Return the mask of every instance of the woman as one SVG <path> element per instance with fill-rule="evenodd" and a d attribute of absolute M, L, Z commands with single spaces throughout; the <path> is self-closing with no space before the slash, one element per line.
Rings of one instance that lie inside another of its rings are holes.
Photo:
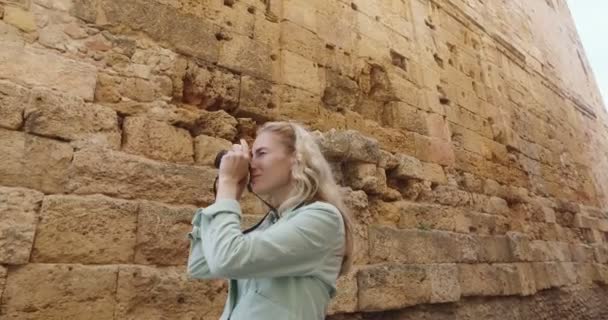
<path fill-rule="evenodd" d="M 193 220 L 193 229 L 190 235 L 191 243 L 188 264 L 188 272 L 191 277 L 203 279 L 216 278 L 230 278 L 229 294 L 221 319 L 241 320 L 292 319 L 323 319 L 330 300 L 335 294 L 337 277 L 347 272 L 352 262 L 352 242 L 350 220 L 329 166 L 312 135 L 299 125 L 286 122 L 272 122 L 264 125 L 258 132 L 251 154 L 244 139 L 223 157 L 220 165 L 216 201 L 211 206 L 197 210 Z M 240 228 L 240 207 L 238 202 L 247 184 L 248 174 L 253 192 L 266 197 L 272 205 L 278 209 L 254 229 L 244 235 Z"/>

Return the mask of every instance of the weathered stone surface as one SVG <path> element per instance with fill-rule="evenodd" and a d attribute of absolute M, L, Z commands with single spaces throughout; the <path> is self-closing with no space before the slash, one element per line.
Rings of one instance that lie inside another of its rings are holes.
<path fill-rule="evenodd" d="M 176 10 L 168 5 L 160 3 L 150 3 L 142 1 L 133 1 L 127 5 L 121 1 L 111 0 L 92 1 L 86 0 L 77 0 L 74 4 L 74 15 L 91 23 L 108 24 L 118 26 L 123 25 L 135 30 L 141 30 L 153 39 L 171 44 L 180 53 L 200 58 L 210 62 L 217 62 L 220 48 L 219 42 L 215 36 L 219 31 L 219 27 L 204 19 Z"/>
<path fill-rule="evenodd" d="M 73 263 L 96 264 L 108 264 L 129 263 L 133 261 L 137 226 L 137 203 L 97 195 L 91 196 L 83 196 L 59 195 L 45 197 L 40 210 L 40 221 L 38 225 L 32 256 L 32 261 L 42 263 Z"/>
<path fill-rule="evenodd" d="M 1 266 L 0 267 L 0 301 L 2 301 L 2 298 L 5 287 L 6 282 L 7 270 L 5 267 Z"/>
<path fill-rule="evenodd" d="M 197 204 L 201 205 L 210 203 L 213 195 L 211 188 L 215 173 L 215 169 L 157 162 L 140 157 L 111 150 L 94 148 L 81 150 L 75 153 L 70 172 L 69 189 L 78 194 L 88 194 L 101 193 L 109 196 L 130 199 L 145 199 L 170 203 L 187 204 Z"/>
<path fill-rule="evenodd" d="M 19 129 L 23 123 L 23 111 L 29 101 L 29 90 L 25 89 L 25 88 L 7 81 L 1 80 L 0 83 L 0 126 L 9 129 Z"/>
<path fill-rule="evenodd" d="M 39 135 L 68 140 L 83 140 L 87 141 L 96 140 L 104 141 L 106 145 L 115 148 L 119 148 L 121 139 L 118 123 L 118 118 L 116 112 L 109 108 L 94 104 L 87 104 L 79 97 L 56 94 L 47 89 L 36 89 L 31 91 L 31 100 L 24 110 L 25 123 L 24 127 L 25 131 Z"/>
<path fill-rule="evenodd" d="M 21 46 L 8 43 L 0 53 L 0 78 L 8 79 L 17 83 L 32 86 L 41 86 L 60 91 L 72 96 L 77 96 L 87 101 L 92 101 L 96 82 L 96 76 L 97 72 L 94 66 L 66 58 L 45 50 Z"/>
<path fill-rule="evenodd" d="M 439 303 L 456 301 L 460 299 L 460 287 L 458 283 L 458 271 L 455 264 L 417 265 L 401 265 L 385 264 L 369 266 L 360 270 L 358 276 L 359 300 L 359 310 L 368 311 L 374 311 L 392 309 L 396 309 L 423 303 Z"/>
<path fill-rule="evenodd" d="M 152 159 L 171 162 L 184 163 L 193 163 L 193 147 L 192 138 L 187 130 L 181 128 L 177 128 L 169 124 L 160 121 L 150 120 L 144 117 L 126 117 L 123 123 L 123 141 L 122 150 L 129 153 L 141 155 Z"/>
<path fill-rule="evenodd" d="M 238 121 L 233 117 L 224 111 L 222 110 L 212 112 L 202 112 L 200 116 L 196 121 L 194 126 L 191 131 L 194 136 L 197 136 L 203 134 L 231 141 L 235 139 L 238 131 L 237 129 Z"/>
<path fill-rule="evenodd" d="M 238 75 L 227 70 L 210 65 L 204 64 L 198 64 L 185 59 L 180 59 L 175 64 L 172 78 L 173 86 L 173 96 L 190 105 L 194 105 L 201 109 L 212 111 L 223 110 L 230 112 L 237 108 L 239 101 L 239 91 L 240 87 Z"/>
<path fill-rule="evenodd" d="M 370 253 L 372 259 L 395 262 L 406 263 L 441 263 L 472 262 L 478 260 L 479 244 L 476 238 L 466 235 L 441 231 L 425 231 L 413 229 L 399 230 L 388 227 L 372 226 L 369 231 Z"/>
<path fill-rule="evenodd" d="M 6 280 L 6 285 L 2 301 L 3 317 L 10 319 L 77 319 L 94 315 L 96 319 L 114 319 L 115 296 L 117 285 L 118 268 L 114 266 L 85 266 L 78 264 L 29 264 L 18 268 L 11 270 Z"/>
<path fill-rule="evenodd" d="M 188 279 L 185 267 L 173 267 L 157 268 L 145 266 L 119 266 L 118 273 L 117 283 L 116 298 L 117 303 L 115 313 L 116 317 L 124 319 L 178 318 L 218 319 L 224 306 L 227 288 L 225 280 L 204 280 Z"/>
<path fill-rule="evenodd" d="M 429 181 L 440 184 L 447 184 L 447 179 L 441 166 L 433 163 L 423 162 L 414 157 L 403 154 L 396 154 L 395 156 L 398 164 L 395 169 L 391 171 L 391 176 L 398 179 L 406 179 L 411 178 Z"/>
<path fill-rule="evenodd" d="M 509 295 L 528 295 L 536 293 L 536 286 L 533 271 L 531 264 L 460 264 L 458 267 L 459 281 L 463 296 L 486 296 Z"/>
<path fill-rule="evenodd" d="M 341 313 L 348 313 L 357 311 L 358 305 L 358 267 L 353 267 L 349 273 L 337 279 L 337 294 L 331 301 L 327 313 L 329 315 Z"/>
<path fill-rule="evenodd" d="M 355 131 L 350 130 L 344 131 L 334 130 L 332 129 L 322 135 L 318 141 L 322 151 L 327 158 L 338 158 L 344 160 L 351 160 L 377 164 L 380 159 L 380 151 L 378 143 L 375 139 L 367 137 Z"/>
<path fill-rule="evenodd" d="M 220 138 L 213 137 L 205 135 L 200 135 L 194 138 L 194 159 L 196 164 L 209 166 L 213 166 L 217 155 L 219 151 L 224 150 L 231 150 L 232 144 L 230 141 Z"/>
<path fill-rule="evenodd" d="M 424 230 L 434 229 L 457 232 L 464 233 L 469 233 L 470 222 L 462 210 L 455 208 L 432 204 L 425 204 L 406 201 L 402 201 L 397 203 L 400 211 L 399 228 L 416 228 Z"/>
<path fill-rule="evenodd" d="M 14 188 L 0 187 L 0 228 L 0 264 L 25 264 L 29 262 L 30 255 L 34 239 L 40 204 L 42 202 L 43 194 L 39 192 L 32 190 L 20 188 Z"/>
<path fill-rule="evenodd" d="M 319 70 L 316 64 L 312 61 L 300 55 L 287 50 L 281 50 L 280 56 L 281 66 L 281 79 L 285 84 L 305 90 L 316 95 L 321 95 L 322 93 L 323 83 L 324 77 L 322 77 L 323 72 Z"/>
<path fill-rule="evenodd" d="M 12 6 L 8 6 L 4 8 L 3 20 L 7 23 L 15 26 L 23 31 L 27 32 L 31 32 L 36 31 L 37 27 L 34 15 L 30 12 L 27 11 L 22 8 Z"/>
<path fill-rule="evenodd" d="M 35 189 L 47 193 L 61 193 L 65 191 L 65 185 L 68 179 L 68 169 L 73 156 L 73 149 L 68 144 L 15 131 L 0 129 L 0 171 L 0 184 L 7 186 L 17 186 Z"/>
<path fill-rule="evenodd" d="M 134 262 L 137 264 L 168 265 L 186 265 L 189 247 L 189 241 L 187 234 L 192 228 L 191 224 L 196 208 L 192 206 L 171 206 L 149 201 L 144 201 L 139 204 L 139 210 L 137 222 L 137 239 Z"/>
<path fill-rule="evenodd" d="M 375 164 L 365 163 L 346 163 L 343 168 L 343 173 L 347 184 L 354 189 L 358 190 L 362 190 L 369 194 L 378 194 L 383 193 L 386 187 L 386 177 L 384 169 L 378 168 Z"/>

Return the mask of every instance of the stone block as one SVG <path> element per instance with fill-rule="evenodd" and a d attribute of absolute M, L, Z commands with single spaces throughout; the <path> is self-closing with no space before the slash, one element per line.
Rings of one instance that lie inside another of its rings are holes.
<path fill-rule="evenodd" d="M 121 265 L 119 269 L 117 282 L 115 317 L 124 319 L 183 318 L 200 318 L 203 314 L 205 319 L 219 319 L 225 302 L 227 290 L 227 283 L 225 279 L 209 280 L 200 280 L 188 278 L 185 267 L 157 267 Z"/>
<path fill-rule="evenodd" d="M 212 202 L 212 184 L 216 173 L 215 169 L 167 163 L 162 163 L 137 156 L 130 155 L 112 150 L 91 148 L 93 149 L 83 149 L 75 153 L 70 172 L 69 190 L 77 194 L 89 194 L 100 193 L 110 196 L 128 199 L 145 199 L 169 203 L 205 205 Z"/>
<path fill-rule="evenodd" d="M 86 104 L 80 97 L 58 94 L 46 89 L 33 89 L 31 99 L 24 111 L 25 124 L 23 130 L 34 134 L 71 141 L 76 140 L 92 141 L 99 140 L 113 148 L 120 148 L 121 134 L 118 125 L 118 118 L 116 112 L 110 108 L 95 104 Z"/>
<path fill-rule="evenodd" d="M 34 242 L 35 231 L 38 218 L 38 211 L 44 195 L 42 193 L 32 190 L 20 188 L 14 188 L 0 187 L 0 228 L 0 260 L 0 264 L 25 264 L 29 262 L 32 246 Z"/>
<path fill-rule="evenodd" d="M 187 234 L 192 228 L 191 224 L 196 208 L 192 206 L 173 206 L 147 201 L 142 201 L 139 205 L 138 211 L 137 230 L 137 237 L 134 260 L 135 264 L 170 265 L 186 265 L 189 249 L 189 241 Z"/>
<path fill-rule="evenodd" d="M 456 208 L 438 205 L 434 204 L 418 203 L 406 201 L 397 202 L 400 213 L 399 228 L 407 228 L 411 229 L 418 228 L 423 230 L 434 229 L 464 233 L 469 233 L 470 221 L 460 209 Z"/>
<path fill-rule="evenodd" d="M 175 127 L 167 123 L 159 121 L 151 120 L 145 117 L 126 117 L 123 123 L 123 141 L 122 150 L 129 153 L 134 154 L 141 155 L 151 159 L 171 162 L 184 163 L 193 163 L 193 145 L 192 138 L 187 130 Z"/>
<path fill-rule="evenodd" d="M 267 80 L 273 80 L 273 61 L 271 57 L 273 48 L 264 43 L 256 41 L 247 36 L 232 34 L 229 39 L 221 42 L 218 64 L 229 69 L 248 75 Z"/>
<path fill-rule="evenodd" d="M 347 185 L 356 190 L 362 190 L 369 194 L 380 194 L 384 192 L 386 188 L 386 177 L 384 169 L 378 168 L 375 164 L 365 163 L 347 163 L 343 165 L 343 172 Z"/>
<path fill-rule="evenodd" d="M 319 137 L 317 141 L 322 151 L 326 158 L 355 161 L 359 161 L 368 163 L 377 164 L 380 160 L 380 150 L 379 145 L 376 139 L 370 138 L 354 130 L 348 130 L 344 131 L 332 129 Z"/>
<path fill-rule="evenodd" d="M 36 20 L 33 13 L 26 10 L 22 8 L 13 6 L 5 6 L 4 9 L 4 14 L 3 18 L 4 22 L 14 26 L 25 32 L 32 32 L 37 30 Z"/>
<path fill-rule="evenodd" d="M 194 136 L 196 136 L 203 134 L 231 141 L 235 140 L 238 132 L 237 128 L 238 122 L 235 118 L 223 110 L 211 112 L 201 112 L 200 116 L 196 121 L 195 125 L 191 132 Z"/>
<path fill-rule="evenodd" d="M 455 154 L 451 143 L 438 138 L 434 138 L 416 134 L 415 136 L 416 153 L 416 157 L 421 160 L 447 166 L 453 165 L 455 162 Z"/>
<path fill-rule="evenodd" d="M 577 244 L 571 243 L 569 245 L 572 258 L 571 260 L 574 262 L 589 263 L 594 262 L 595 257 L 594 254 L 594 248 L 591 246 L 583 244 Z"/>
<path fill-rule="evenodd" d="M 68 179 L 68 169 L 73 156 L 73 148 L 68 144 L 45 138 L 14 131 L 0 129 L 0 171 L 0 184 L 7 186 L 19 186 L 38 190 L 47 193 L 64 193 Z"/>
<path fill-rule="evenodd" d="M 506 234 L 507 238 L 508 237 L 512 255 L 515 261 L 525 262 L 530 261 L 534 261 L 533 249 L 531 246 L 531 242 L 527 236 L 521 233 L 511 231 Z"/>
<path fill-rule="evenodd" d="M 30 90 L 18 85 L 11 83 L 12 82 L 2 80 L 0 83 L 0 127 L 15 130 L 19 129 L 23 123 L 23 111 L 30 100 L 29 96 Z"/>
<path fill-rule="evenodd" d="M 98 195 L 85 197 L 68 195 L 45 196 L 40 212 L 40 218 L 33 250 L 32 261 L 40 263 L 71 263 L 100 264 L 129 263 L 133 261 L 136 237 L 138 203 L 114 199 Z"/>
<path fill-rule="evenodd" d="M 281 50 L 281 80 L 284 84 L 305 90 L 318 96 L 319 96 L 323 93 L 324 83 L 322 75 L 324 75 L 324 71 L 319 69 L 316 63 L 302 56 L 287 50 Z"/>
<path fill-rule="evenodd" d="M 358 267 L 353 267 L 349 273 L 338 278 L 336 286 L 337 286 L 337 295 L 332 299 L 328 308 L 327 314 L 330 315 L 341 313 L 349 313 L 356 312 L 358 307 Z"/>
<path fill-rule="evenodd" d="M 7 274 L 7 270 L 5 267 L 1 266 L 0 267 L 0 301 L 1 301 L 5 287 Z"/>
<path fill-rule="evenodd" d="M 200 135 L 194 138 L 194 160 L 196 164 L 200 165 L 213 166 L 215 161 L 216 156 L 220 150 L 229 150 L 232 148 L 232 144 L 230 141 L 220 138 L 213 137 L 205 135 Z"/>
<path fill-rule="evenodd" d="M 460 299 L 460 287 L 458 283 L 458 271 L 456 265 L 452 264 L 420 265 L 416 264 L 402 265 L 385 264 L 368 266 L 360 270 L 358 275 L 359 303 L 358 311 L 378 311 L 402 308 L 419 304 L 432 303 L 454 302 Z"/>
<path fill-rule="evenodd" d="M 503 262 L 504 263 L 513 261 L 513 256 L 511 251 L 510 240 L 507 236 L 489 236 L 479 236 L 478 240 L 480 244 L 479 261 L 489 263 Z"/>
<path fill-rule="evenodd" d="M 604 244 L 594 244 L 596 245 L 592 245 L 594 252 L 595 261 L 598 263 L 603 264 L 608 264 L 608 247 Z"/>
<path fill-rule="evenodd" d="M 484 235 L 491 235 L 504 234 L 512 229 L 510 219 L 505 217 L 492 214 L 483 213 L 467 210 L 465 210 L 466 216 L 470 221 L 471 225 L 469 231 L 473 233 Z"/>
<path fill-rule="evenodd" d="M 133 1 L 128 4 L 118 0 L 103 0 L 99 1 L 77 0 L 74 4 L 74 15 L 92 23 L 107 24 L 114 26 L 125 26 L 133 30 L 140 30 L 156 41 L 166 42 L 174 47 L 178 53 L 199 58 L 212 63 L 218 61 L 220 46 L 220 41 L 216 36 L 220 33 L 220 28 L 207 19 L 202 19 L 196 15 L 184 12 L 164 3 L 150 3 L 146 1 Z"/>
<path fill-rule="evenodd" d="M 416 132 L 422 135 L 427 135 L 428 133 L 426 119 L 427 113 L 418 109 L 415 107 L 403 102 L 393 101 L 388 103 L 384 104 L 382 112 L 382 123 L 394 128 Z"/>
<path fill-rule="evenodd" d="M 388 227 L 372 226 L 369 229 L 370 254 L 372 259 L 386 261 L 405 263 L 441 263 L 472 262 L 478 260 L 479 246 L 477 239 L 471 236 L 461 234 L 435 230 L 431 231 L 427 231 L 412 229 L 405 229 L 401 230 Z"/>
<path fill-rule="evenodd" d="M 291 21 L 288 20 L 280 22 L 281 30 L 280 44 L 282 49 L 288 50 L 312 61 L 318 62 L 321 61 L 323 41 L 319 38 L 315 32 L 305 28 Z"/>
<path fill-rule="evenodd" d="M 76 96 L 88 101 L 93 100 L 94 92 L 96 84 L 97 72 L 96 68 L 92 65 L 72 60 L 56 54 L 47 50 L 21 46 L 9 43 L 4 46 L 0 53 L 0 78 L 9 80 L 19 84 L 44 87 L 56 90 L 71 96 Z"/>
<path fill-rule="evenodd" d="M 271 82 L 246 75 L 241 76 L 240 91 L 240 96 L 237 113 L 242 116 L 251 117 L 251 118 L 264 120 L 272 118 L 272 115 L 276 110 L 280 103 L 276 85 Z"/>
<path fill-rule="evenodd" d="M 101 320 L 114 319 L 116 300 L 115 294 L 117 287 L 116 281 L 119 268 L 115 266 L 86 266 L 78 264 L 29 264 L 13 270 L 8 275 L 2 301 L 3 317 L 10 319 L 76 319 L 92 315 Z"/>
<path fill-rule="evenodd" d="M 463 296 L 493 296 L 516 295 L 530 295 L 536 293 L 536 286 L 533 276 L 533 270 L 531 264 L 460 264 L 458 267 L 459 280 Z"/>

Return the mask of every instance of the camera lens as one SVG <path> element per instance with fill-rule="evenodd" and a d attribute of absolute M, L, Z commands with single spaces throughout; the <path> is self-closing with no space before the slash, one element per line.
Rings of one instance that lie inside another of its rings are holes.
<path fill-rule="evenodd" d="M 220 150 L 216 156 L 214 163 L 215 168 L 219 169 L 221 162 L 221 161 L 223 157 L 227 152 L 227 150 Z"/>

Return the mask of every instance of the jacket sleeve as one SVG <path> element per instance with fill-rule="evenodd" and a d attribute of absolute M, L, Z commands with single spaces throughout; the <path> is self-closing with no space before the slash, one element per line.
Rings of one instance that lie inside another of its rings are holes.
<path fill-rule="evenodd" d="M 329 254 L 333 254 L 338 243 L 344 236 L 344 231 L 340 214 L 331 206 L 312 205 L 303 208 L 289 220 L 277 224 L 268 229 L 261 232 L 255 232 L 244 235 L 240 229 L 240 206 L 236 200 L 221 200 L 201 211 L 200 228 L 202 232 L 202 250 L 206 259 L 208 272 L 212 276 L 236 279 L 241 278 L 253 278 L 293 276 L 304 276 L 313 274 Z"/>
<path fill-rule="evenodd" d="M 190 244 L 187 269 L 188 275 L 193 278 L 203 279 L 218 278 L 211 274 L 208 264 L 203 251 L 202 241 L 200 231 L 200 224 L 202 209 L 198 209 L 196 212 L 192 221 L 192 231 L 188 233 Z"/>

